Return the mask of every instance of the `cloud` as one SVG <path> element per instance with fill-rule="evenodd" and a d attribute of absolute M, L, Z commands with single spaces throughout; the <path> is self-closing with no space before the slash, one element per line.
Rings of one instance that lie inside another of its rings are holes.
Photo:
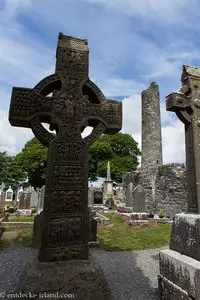
<path fill-rule="evenodd" d="M 171 123 L 167 126 L 162 128 L 163 151 L 163 159 L 164 163 L 175 163 L 173 162 L 185 163 L 185 140 L 184 127 L 183 123 L 179 120 L 174 121 L 176 122 Z"/>
<path fill-rule="evenodd" d="M 14 155 L 21 151 L 27 141 L 31 139 L 33 135 L 32 131 L 29 129 L 16 127 L 12 127 L 9 123 L 8 118 L 8 112 L 4 110 L 0 110 L 0 152 L 6 151 L 10 155 Z"/>
<path fill-rule="evenodd" d="M 11 90 L 11 86 L 23 86 L 32 87 L 44 77 L 54 72 L 55 60 L 55 52 L 58 32 L 61 31 L 65 34 L 80 37 L 88 38 L 90 53 L 90 76 L 108 98 L 123 97 L 123 108 L 124 112 L 123 123 L 123 131 L 132 134 L 141 147 L 141 127 L 140 92 L 152 81 L 158 81 L 162 100 L 169 93 L 180 88 L 181 64 L 199 64 L 200 59 L 199 48 L 199 35 L 197 18 L 200 6 L 197 0 L 171 0 L 167 1 L 153 0 L 142 0 L 138 1 L 128 0 L 58 0 L 42 0 L 7 0 L 0 3 L 0 40 L 0 63 L 1 67 L 0 78 L 0 109 L 1 113 L 0 132 L 0 149 L 7 149 L 11 154 L 20 151 L 24 144 L 32 135 L 30 130 L 11 127 L 7 121 Z M 166 112 L 165 102 L 161 101 L 161 108 L 164 162 L 184 160 L 184 136 L 182 123 L 172 113 Z"/>
<path fill-rule="evenodd" d="M 192 0 L 189 2 L 186 0 L 171 0 L 167 1 L 153 0 L 142 0 L 138 1 L 128 0 L 83 0 L 83 1 L 95 4 L 102 5 L 110 9 L 114 9 L 118 11 L 126 13 L 127 15 L 138 16 L 153 20 L 155 22 L 177 23 L 181 21 L 184 21 L 184 17 L 192 11 L 198 6 L 198 0 Z"/>

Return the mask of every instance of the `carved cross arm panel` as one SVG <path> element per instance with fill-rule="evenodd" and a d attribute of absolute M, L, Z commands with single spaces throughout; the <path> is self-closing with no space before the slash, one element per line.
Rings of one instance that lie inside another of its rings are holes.
<path fill-rule="evenodd" d="M 32 119 L 34 119 L 36 115 L 41 116 L 40 121 L 43 122 L 49 122 L 49 119 L 52 112 L 52 108 L 56 105 L 56 100 L 52 97 L 45 97 L 34 91 L 34 89 L 14 87 L 12 91 L 12 94 L 9 115 L 9 120 L 11 125 L 15 126 L 26 127 L 31 127 L 31 123 Z"/>
<path fill-rule="evenodd" d="M 92 127 L 92 122 L 96 122 L 96 120 L 100 121 L 105 126 L 105 130 L 104 133 L 110 134 L 114 134 L 121 130 L 122 126 L 122 103 L 118 101 L 112 100 L 106 100 L 99 104 L 89 104 L 87 108 L 87 112 L 85 118 L 89 120 L 89 123 Z"/>

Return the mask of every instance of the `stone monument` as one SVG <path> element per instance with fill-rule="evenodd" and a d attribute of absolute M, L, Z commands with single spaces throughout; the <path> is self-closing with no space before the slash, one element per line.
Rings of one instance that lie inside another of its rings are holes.
<path fill-rule="evenodd" d="M 42 238 L 39 256 L 39 261 L 61 261 L 73 259 L 88 259 L 88 232 L 89 228 L 88 219 L 88 145 L 100 137 L 103 133 L 110 134 L 117 133 L 122 127 L 122 103 L 118 101 L 107 100 L 97 86 L 88 77 L 89 53 L 87 40 L 78 39 L 60 34 L 58 40 L 55 74 L 48 76 L 36 85 L 33 89 L 13 87 L 9 116 L 10 125 L 30 128 L 41 143 L 48 146 L 48 157 L 43 216 L 42 221 Z M 87 125 L 94 128 L 89 136 L 82 138 L 81 133 Z M 52 134 L 43 127 L 42 122 L 50 123 L 50 130 L 56 130 L 56 136 Z"/>
<path fill-rule="evenodd" d="M 132 204 L 132 210 L 133 212 L 130 217 L 131 220 L 147 220 L 148 218 L 148 214 L 146 213 L 145 198 L 145 192 L 142 186 L 143 185 L 138 184 L 134 190 L 132 192 L 133 201 Z"/>
<path fill-rule="evenodd" d="M 126 207 L 132 207 L 133 205 L 133 182 L 129 182 L 127 186 L 126 185 L 125 194 L 125 203 Z"/>
<path fill-rule="evenodd" d="M 38 197 L 37 210 L 38 214 L 42 211 L 43 211 L 44 202 L 45 186 L 44 184 L 41 188 L 40 190 L 38 187 L 37 191 Z"/>
<path fill-rule="evenodd" d="M 7 202 L 7 204 L 12 204 L 13 196 L 13 191 L 10 185 L 9 187 L 6 191 L 5 202 Z"/>
<path fill-rule="evenodd" d="M 104 201 L 105 201 L 109 199 L 113 192 L 113 180 L 111 180 L 110 164 L 110 163 L 108 160 L 107 167 L 107 177 L 104 181 L 103 185 Z"/>
<path fill-rule="evenodd" d="M 177 300 L 181 299 L 188 300 L 200 300 L 200 68 L 191 67 L 187 66 L 183 66 L 182 80 L 182 88 L 177 92 L 170 94 L 167 98 L 167 110 L 175 112 L 179 119 L 184 123 L 185 127 L 186 155 L 187 192 L 188 206 L 188 212 L 175 215 L 172 232 L 170 245 L 170 249 L 160 251 L 160 264 L 159 287 L 159 298 L 163 300 Z"/>
<path fill-rule="evenodd" d="M 31 186 L 28 187 L 23 190 L 24 191 L 20 193 L 19 198 L 19 209 L 22 210 L 29 210 L 31 206 L 31 202 L 32 188 Z"/>
<path fill-rule="evenodd" d="M 17 200 L 15 201 L 19 202 L 20 196 L 22 192 L 23 194 L 23 187 L 20 187 L 17 192 Z"/>
<path fill-rule="evenodd" d="M 146 212 L 145 203 L 145 192 L 142 186 L 141 185 L 137 185 L 137 186 L 133 191 L 133 212 L 137 213 L 141 213 Z"/>
<path fill-rule="evenodd" d="M 34 188 L 35 187 L 32 187 L 31 196 L 30 207 L 33 207 L 37 209 L 38 203 L 38 194 Z"/>
<path fill-rule="evenodd" d="M 89 206 L 93 207 L 94 201 L 94 188 L 92 184 L 88 187 L 88 206 Z"/>

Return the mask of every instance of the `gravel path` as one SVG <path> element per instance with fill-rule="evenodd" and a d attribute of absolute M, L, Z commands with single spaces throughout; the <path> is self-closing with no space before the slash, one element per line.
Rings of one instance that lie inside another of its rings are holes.
<path fill-rule="evenodd" d="M 37 252 L 37 250 L 28 248 L 21 247 L 16 245 L 13 241 L 16 237 L 16 233 L 10 232 L 6 232 L 6 237 L 9 242 L 9 247 L 2 251 L 0 251 L 0 293 L 8 293 L 13 291 L 18 283 L 21 277 L 22 273 L 26 266 L 29 262 L 36 258 Z"/>
<path fill-rule="evenodd" d="M 113 300 L 154 300 L 158 299 L 157 292 L 158 285 L 157 280 L 158 275 L 159 271 L 159 249 L 145 250 L 136 251 L 114 252 L 108 252 L 96 249 L 97 250 L 92 250 L 92 255 L 98 262 L 101 266 L 107 279 L 109 285 L 113 296 Z"/>
<path fill-rule="evenodd" d="M 159 271 L 158 264 L 158 257 L 159 249 L 137 251 L 115 252 L 108 252 L 97 249 L 92 249 L 91 252 L 92 256 L 101 266 L 110 286 L 113 297 L 113 300 L 153 300 L 157 299 L 157 276 Z M 11 243 L 11 245 L 6 249 L 0 252 L 0 293 L 7 293 L 13 291 L 19 281 L 23 271 L 28 263 L 37 258 L 37 250 L 28 248 L 19 247 Z"/>

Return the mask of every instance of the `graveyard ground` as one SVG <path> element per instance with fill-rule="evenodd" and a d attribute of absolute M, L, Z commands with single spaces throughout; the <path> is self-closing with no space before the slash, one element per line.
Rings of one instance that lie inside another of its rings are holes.
<path fill-rule="evenodd" d="M 127 218 L 123 216 L 111 214 L 105 214 L 111 219 L 112 223 L 108 225 L 98 225 L 98 234 L 100 243 L 99 248 L 94 248 L 90 250 L 90 255 L 101 267 L 105 275 L 112 294 L 112 300 L 122 300 L 126 299 L 139 300 L 156 300 L 158 284 L 157 278 L 159 271 L 159 250 L 161 246 L 168 247 L 171 229 L 171 224 L 166 224 L 142 225 L 136 227 L 128 225 Z M 1 262 L 0 275 L 0 289 L 6 292 L 10 292 L 15 288 L 19 281 L 27 264 L 32 262 L 37 256 L 37 249 L 32 249 L 32 228 L 6 228 L 3 234 L 0 244 L 0 258 Z M 24 217 L 22 221 L 27 222 L 27 217 Z"/>
<path fill-rule="evenodd" d="M 152 224 L 145 224 L 138 226 L 133 226 L 128 224 L 126 218 L 122 216 L 111 214 L 106 214 L 112 221 L 111 225 L 99 226 L 98 234 L 100 245 L 100 249 L 108 251 L 119 251 L 138 250 L 158 248 L 169 244 L 171 232 L 171 224 L 167 223 L 163 224 L 156 223 Z"/>
<path fill-rule="evenodd" d="M 169 244 L 171 231 L 171 224 L 160 224 L 156 223 L 152 224 L 145 224 L 138 226 L 132 226 L 128 224 L 126 217 L 118 215 L 110 214 L 105 215 L 111 219 L 112 223 L 108 225 L 98 225 L 98 236 L 100 244 L 98 249 L 109 251 L 123 251 L 138 250 L 159 248 L 165 246 Z M 0 243 L 0 249 L 6 247 L 8 243 L 6 237 L 8 232 L 12 232 L 12 231 L 16 233 L 16 238 L 15 240 L 16 244 L 27 247 L 31 247 L 32 243 L 32 228 L 10 228 L 5 230 L 2 240 Z M 16 219 L 21 222 L 29 222 L 33 221 L 33 217 L 17 217 L 12 219 L 12 221 L 17 221 Z"/>

